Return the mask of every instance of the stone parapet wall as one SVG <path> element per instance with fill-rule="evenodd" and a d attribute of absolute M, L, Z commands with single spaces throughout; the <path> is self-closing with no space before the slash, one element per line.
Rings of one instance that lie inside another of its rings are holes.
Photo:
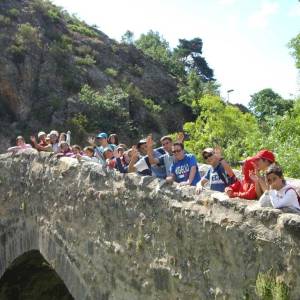
<path fill-rule="evenodd" d="M 200 196 L 196 196 L 192 187 L 178 188 L 164 184 L 157 179 L 133 174 L 108 173 L 96 164 L 87 162 L 82 164 L 71 158 L 57 159 L 49 153 L 38 153 L 34 149 L 15 156 L 8 154 L 0 155 L 0 276 L 14 259 L 26 251 L 37 249 L 58 273 L 75 299 L 171 299 L 256 299 L 255 284 L 258 274 L 263 274 L 271 270 L 289 286 L 291 299 L 298 299 L 300 294 L 300 216 L 275 209 L 257 207 L 255 201 L 225 199 L 221 193 L 206 192 Z"/>

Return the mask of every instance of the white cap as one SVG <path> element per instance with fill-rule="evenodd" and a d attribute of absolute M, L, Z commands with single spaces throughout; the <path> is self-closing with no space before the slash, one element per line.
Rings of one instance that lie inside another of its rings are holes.
<path fill-rule="evenodd" d="M 53 130 L 49 133 L 50 137 L 52 135 L 56 135 L 58 138 L 59 134 L 58 132 L 59 131 Z"/>
<path fill-rule="evenodd" d="M 46 133 L 42 131 L 41 130 L 38 134 L 38 140 L 41 136 L 46 135 Z"/>

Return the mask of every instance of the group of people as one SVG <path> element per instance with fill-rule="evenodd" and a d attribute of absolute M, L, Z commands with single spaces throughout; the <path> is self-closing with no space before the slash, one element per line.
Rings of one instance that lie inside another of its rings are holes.
<path fill-rule="evenodd" d="M 171 136 L 163 136 L 160 140 L 161 146 L 154 149 L 154 142 L 151 135 L 144 139 L 139 140 L 137 144 L 128 149 L 126 145 L 119 142 L 117 134 L 108 135 L 103 131 L 96 136 L 88 139 L 89 145 L 82 149 L 79 145 L 71 145 L 71 132 L 58 134 L 54 129 L 48 134 L 41 131 L 35 136 L 30 137 L 31 144 L 27 144 L 22 136 L 18 136 L 16 140 L 16 146 L 9 148 L 7 152 L 18 152 L 32 147 L 40 151 L 54 152 L 57 157 L 69 157 L 84 161 L 92 161 L 110 170 L 117 170 L 122 173 L 128 173 L 135 172 L 142 176 L 154 176 L 169 183 L 177 182 L 179 186 L 195 186 L 198 194 L 204 189 L 208 188 L 215 191 L 224 192 L 231 198 L 242 198 L 250 200 L 259 200 L 260 206 L 271 206 L 275 208 L 287 207 L 300 212 L 300 199 L 296 190 L 285 181 L 282 169 L 276 162 L 274 153 L 266 149 L 259 151 L 255 156 L 247 158 L 243 163 L 241 180 L 237 179 L 233 170 L 226 160 L 222 157 L 220 148 L 205 148 L 200 155 L 209 167 L 206 173 L 201 177 L 196 157 L 184 149 L 184 134 L 179 134 L 175 143 Z"/>

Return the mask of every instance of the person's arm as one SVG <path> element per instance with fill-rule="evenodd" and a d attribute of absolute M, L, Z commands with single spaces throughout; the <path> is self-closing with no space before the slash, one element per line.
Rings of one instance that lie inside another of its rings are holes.
<path fill-rule="evenodd" d="M 258 180 L 259 186 L 259 188 L 262 194 L 267 190 L 268 190 L 268 186 L 267 185 L 264 177 L 260 177 L 259 175 L 259 182 Z"/>
<path fill-rule="evenodd" d="M 231 167 L 225 160 L 222 156 L 222 150 L 220 146 L 216 146 L 218 147 L 215 147 L 214 152 L 217 158 L 223 167 L 226 173 L 229 177 L 231 177 L 235 176 L 235 175 Z"/>
<path fill-rule="evenodd" d="M 159 164 L 159 160 L 158 159 L 154 157 L 153 150 L 153 140 L 151 135 L 147 136 L 146 142 L 147 148 L 147 154 L 149 159 L 149 163 L 152 165 L 156 165 Z"/>
<path fill-rule="evenodd" d="M 175 177 L 174 174 L 170 174 L 172 175 L 166 177 L 166 182 L 169 183 L 173 183 L 175 181 Z"/>
<path fill-rule="evenodd" d="M 71 132 L 69 131 L 67 131 L 66 136 L 66 141 L 69 146 L 71 145 Z"/>
<path fill-rule="evenodd" d="M 233 198 L 237 197 L 249 200 L 253 200 L 257 199 L 256 189 L 255 188 L 255 184 L 253 183 L 251 184 L 250 184 L 247 190 L 243 192 L 232 192 L 231 197 L 229 194 L 229 197 Z"/>
<path fill-rule="evenodd" d="M 138 152 L 135 146 L 133 146 L 132 149 L 131 156 L 132 154 L 131 159 L 128 166 L 128 173 L 132 172 L 136 172 L 136 170 L 135 166 L 134 166 L 138 159 Z"/>
<path fill-rule="evenodd" d="M 195 177 L 197 170 L 197 163 L 196 159 L 193 155 L 189 157 L 189 165 L 190 169 L 189 173 L 188 180 L 183 182 L 180 182 L 180 185 L 184 186 L 185 185 L 192 185 L 192 183 Z"/>
<path fill-rule="evenodd" d="M 21 149 L 21 147 L 19 146 L 14 146 L 9 148 L 8 147 L 7 152 L 15 152 Z"/>

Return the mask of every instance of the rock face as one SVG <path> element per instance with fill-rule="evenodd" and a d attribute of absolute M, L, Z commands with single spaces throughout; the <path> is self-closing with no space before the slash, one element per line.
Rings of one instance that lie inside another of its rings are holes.
<path fill-rule="evenodd" d="M 104 121 L 91 129 L 92 119 L 84 129 L 90 132 L 94 130 L 120 130 L 124 127 L 124 135 L 136 130 L 142 134 L 152 131 L 162 134 L 181 129 L 183 122 L 191 119 L 191 110 L 185 105 L 178 102 L 177 87 L 178 81 L 162 64 L 145 55 L 133 45 L 120 44 L 113 40 L 96 28 L 88 25 L 55 6 L 48 1 L 40 0 L 1 0 L 0 5 L 0 25 L 1 29 L 0 38 L 0 122 L 1 128 L 0 135 L 9 136 L 23 134 L 27 136 L 43 128 L 48 129 L 66 130 L 73 124 L 80 113 L 89 118 L 90 110 L 95 112 L 95 108 L 80 103 L 78 94 L 86 83 L 94 91 L 104 95 L 106 86 L 117 88 L 128 95 L 125 112 L 127 119 L 120 124 L 119 128 L 113 128 L 121 121 L 113 119 L 117 115 L 115 110 L 114 116 L 104 115 L 100 118 L 109 122 L 110 128 Z M 156 105 L 160 106 L 160 113 L 155 112 Z"/>
<path fill-rule="evenodd" d="M 93 163 L 78 163 L 75 159 L 63 158 L 59 160 L 47 153 L 38 153 L 33 149 L 18 155 L 5 154 L 0 156 L 0 272 L 1 276 L 14 260 L 27 251 L 38 250 L 64 282 L 74 299 L 171 299 L 257 299 L 255 287 L 258 276 L 270 271 L 289 287 L 290 299 L 300 299 L 300 216 L 269 208 L 257 208 L 254 201 L 230 200 L 219 200 L 221 194 L 215 193 L 195 197 L 192 187 L 181 190 L 163 184 L 154 178 L 106 172 Z"/>

